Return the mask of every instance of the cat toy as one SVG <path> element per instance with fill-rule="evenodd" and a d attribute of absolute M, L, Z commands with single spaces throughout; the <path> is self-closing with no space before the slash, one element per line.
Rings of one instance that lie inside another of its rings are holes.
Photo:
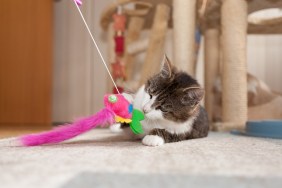
<path fill-rule="evenodd" d="M 53 130 L 41 133 L 27 135 L 20 137 L 20 143 L 25 146 L 34 146 L 46 144 L 52 144 L 61 142 L 69 139 L 79 135 L 88 131 L 98 126 L 103 126 L 108 124 L 119 123 L 128 123 L 131 129 L 135 134 L 139 134 L 143 133 L 142 127 L 140 121 L 144 120 L 144 116 L 142 112 L 138 110 L 133 108 L 132 104 L 121 94 L 109 94 L 104 96 L 104 103 L 105 107 L 97 113 L 91 116 L 80 119 L 76 121 L 71 124 L 67 124 L 59 127 Z"/>
<path fill-rule="evenodd" d="M 82 0 L 73 0 L 82 19 L 94 44 L 115 87 L 118 94 L 108 94 L 104 96 L 104 108 L 95 114 L 75 121 L 71 124 L 66 124 L 47 132 L 26 135 L 19 137 L 19 141 L 21 145 L 28 146 L 36 146 L 40 145 L 49 144 L 59 143 L 66 140 L 73 138 L 94 128 L 101 126 L 110 125 L 115 123 L 127 123 L 130 127 L 134 134 L 142 134 L 143 130 L 140 121 L 144 120 L 144 114 L 140 111 L 136 109 L 133 109 L 133 105 L 120 93 L 108 68 L 100 51 L 79 7 L 82 5 Z"/>

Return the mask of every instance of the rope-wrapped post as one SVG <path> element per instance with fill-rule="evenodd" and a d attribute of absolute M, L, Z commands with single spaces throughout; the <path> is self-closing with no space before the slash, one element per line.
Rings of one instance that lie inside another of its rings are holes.
<path fill-rule="evenodd" d="M 126 43 L 126 47 L 138 40 L 144 24 L 145 18 L 135 16 L 130 18 L 127 32 Z M 134 63 L 135 55 L 131 54 L 130 55 L 126 49 L 124 60 L 126 63 L 126 72 L 127 78 L 128 80 L 132 80 L 132 72 L 134 67 Z"/>
<path fill-rule="evenodd" d="M 168 23 L 170 12 L 170 7 L 167 5 L 161 3 L 157 5 L 155 14 L 153 22 L 153 24 L 149 38 L 149 45 L 146 52 L 146 55 L 141 74 L 141 78 L 139 84 L 140 85 L 144 84 L 144 83 L 148 78 L 150 76 L 154 74 L 160 66 L 161 62 L 164 57 L 165 37 L 167 32 L 168 27 Z"/>
<path fill-rule="evenodd" d="M 246 66 L 246 46 L 247 24 L 247 0 L 222 0 L 221 15 L 222 43 L 223 56 L 222 83 L 222 119 L 226 126 L 225 129 L 229 129 L 238 128 L 236 129 L 244 128 L 247 118 L 247 82 L 246 75 L 247 77 Z"/>
<path fill-rule="evenodd" d="M 174 64 L 180 69 L 188 72 L 190 75 L 195 76 L 195 38 L 195 33 L 196 11 L 196 0 L 173 0 L 173 52 Z"/>
<path fill-rule="evenodd" d="M 107 29 L 107 48 L 108 64 L 109 68 L 111 65 L 115 60 L 115 44 L 114 40 L 115 32 L 113 28 L 113 23 L 110 23 L 109 27 Z M 111 93 L 112 91 L 113 86 L 114 86 L 111 79 L 109 78 L 111 77 L 107 77 L 107 92 Z"/>
<path fill-rule="evenodd" d="M 205 107 L 208 113 L 209 121 L 212 122 L 213 117 L 212 116 L 213 112 L 214 98 L 214 94 L 213 90 L 214 84 L 219 72 L 219 63 L 220 59 L 219 54 L 220 56 L 219 34 L 219 30 L 216 28 L 209 28 L 205 30 L 204 35 L 204 50 L 205 70 Z M 209 124 L 212 125 L 211 123 Z"/>

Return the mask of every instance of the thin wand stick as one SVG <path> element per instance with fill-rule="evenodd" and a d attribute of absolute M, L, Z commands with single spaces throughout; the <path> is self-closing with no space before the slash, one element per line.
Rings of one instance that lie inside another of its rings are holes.
<path fill-rule="evenodd" d="M 77 9 L 78 10 L 81 17 L 88 31 L 89 35 L 90 35 L 93 42 L 99 54 L 106 69 L 116 89 L 119 95 L 120 93 L 116 84 L 107 66 L 98 46 L 90 30 L 86 21 L 85 20 L 83 15 L 78 5 L 75 0 L 73 0 L 74 3 Z"/>

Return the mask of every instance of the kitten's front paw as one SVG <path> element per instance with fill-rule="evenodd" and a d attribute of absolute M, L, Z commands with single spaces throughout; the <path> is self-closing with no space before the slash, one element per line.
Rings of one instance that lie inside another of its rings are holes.
<path fill-rule="evenodd" d="M 162 137 L 155 135 L 147 135 L 142 139 L 142 143 L 145 145 L 150 146 L 159 146 L 164 144 L 164 139 Z"/>
<path fill-rule="evenodd" d="M 123 131 L 121 128 L 121 125 L 118 123 L 114 124 L 110 126 L 110 131 L 114 133 L 119 133 Z"/>

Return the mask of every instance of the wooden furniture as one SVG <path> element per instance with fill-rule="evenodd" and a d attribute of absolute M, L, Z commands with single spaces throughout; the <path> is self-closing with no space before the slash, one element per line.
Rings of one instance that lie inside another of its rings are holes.
<path fill-rule="evenodd" d="M 141 1 L 139 0 L 120 0 L 115 3 L 110 4 L 104 11 L 101 16 L 100 23 L 101 27 L 108 32 L 108 42 L 109 48 L 112 44 L 112 40 L 113 40 L 111 28 L 109 26 L 112 21 L 112 15 L 116 10 L 118 4 L 122 6 L 131 3 L 135 3 L 135 9 L 129 10 L 125 8 L 123 9 L 129 21 L 128 30 L 126 38 L 126 42 L 127 46 L 133 44 L 133 45 L 140 42 L 144 44 L 146 49 L 141 49 L 146 51 L 146 55 L 144 64 L 140 70 L 141 74 L 140 79 L 137 84 L 130 85 L 135 88 L 130 90 L 136 89 L 140 84 L 143 84 L 146 79 L 153 74 L 160 68 L 160 64 L 164 56 L 165 39 L 168 28 L 171 27 L 171 7 L 170 9 L 171 0 L 158 0 L 154 1 L 146 0 Z M 135 55 L 131 54 L 127 49 L 125 53 L 126 70 L 128 74 L 127 76 L 128 80 L 132 80 L 132 71 L 134 68 L 133 64 L 135 59 Z M 140 41 L 140 33 L 143 29 L 151 29 L 150 35 L 148 41 Z M 113 61 L 112 60 L 111 50 L 109 50 L 109 62 Z"/>
<path fill-rule="evenodd" d="M 214 101 L 213 90 L 213 86 L 217 76 L 221 76 L 222 84 L 222 123 L 216 123 L 213 128 L 219 130 L 229 130 L 235 128 L 244 128 L 248 117 L 247 94 L 247 83 L 246 40 L 247 34 L 275 34 L 282 33 L 282 18 L 263 20 L 256 24 L 248 22 L 248 15 L 256 11 L 262 10 L 264 9 L 282 7 L 282 1 L 276 0 L 208 0 L 204 16 L 198 16 L 198 22 L 205 37 L 205 83 L 206 95 L 205 102 L 206 108 L 212 119 L 212 113 Z M 205 0 L 199 0 L 197 5 L 199 8 Z"/>
<path fill-rule="evenodd" d="M 52 54 L 52 20 L 53 14 L 52 10 L 53 4 L 52 0 L 14 0 L 10 1 L 2 1 L 0 8 L 0 22 L 1 26 L 0 35 L 0 49 L 1 53 L 0 60 L 0 126 L 19 127 L 36 127 L 40 126 L 45 127 L 51 127 L 51 108 Z"/>
<path fill-rule="evenodd" d="M 210 115 L 210 121 L 212 120 L 213 104 L 214 100 L 213 91 L 213 87 L 217 77 L 221 75 L 222 81 L 222 122 L 215 124 L 216 130 L 244 129 L 248 117 L 247 94 L 247 81 L 246 48 L 247 41 L 246 38 L 248 33 L 257 34 L 282 33 L 282 18 L 278 18 L 274 20 L 265 20 L 258 23 L 248 23 L 248 14 L 260 10 L 267 8 L 282 7 L 282 1 L 276 0 L 186 0 L 159 0 L 155 1 L 149 0 L 143 0 L 153 4 L 152 9 L 144 16 L 145 22 L 145 29 L 151 28 L 151 36 L 161 34 L 166 31 L 166 27 L 162 28 L 162 32 L 154 30 L 155 20 L 151 19 L 157 14 L 156 8 L 158 4 L 165 4 L 172 9 L 171 19 L 167 19 L 161 26 L 167 26 L 173 29 L 173 62 L 178 68 L 187 72 L 191 75 L 195 76 L 195 66 L 194 62 L 195 56 L 195 30 L 196 24 L 205 38 L 204 42 L 205 70 L 205 92 L 206 90 L 205 105 L 207 110 Z M 152 72 L 156 72 L 156 65 L 160 60 L 159 52 L 164 48 L 163 37 L 153 42 L 154 37 L 150 37 L 148 46 L 142 46 L 147 49 L 146 57 L 150 56 L 150 58 L 146 58 L 141 76 L 141 81 L 139 84 L 144 82 Z M 109 8 L 114 12 L 114 6 L 121 5 L 131 2 L 138 2 L 138 0 L 120 0 Z M 103 28 L 110 23 L 111 19 L 103 14 L 101 20 L 101 24 Z M 109 13 L 108 8 L 105 12 Z M 163 45 L 156 46 L 158 43 Z M 136 42 L 139 46 L 141 43 Z M 152 58 L 153 54 L 157 54 Z"/>

